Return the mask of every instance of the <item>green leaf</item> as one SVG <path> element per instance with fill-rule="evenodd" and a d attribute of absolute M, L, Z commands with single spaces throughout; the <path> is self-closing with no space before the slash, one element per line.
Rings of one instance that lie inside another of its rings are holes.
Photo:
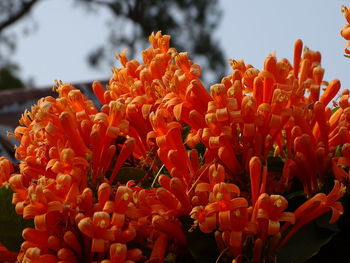
<path fill-rule="evenodd" d="M 328 223 L 329 218 L 329 214 L 326 214 L 311 222 L 299 230 L 289 241 L 282 249 L 277 256 L 277 263 L 302 263 L 318 253 L 322 246 L 328 243 L 336 233 L 337 229 L 335 226 Z"/>
<path fill-rule="evenodd" d="M 184 124 L 184 126 L 182 132 L 182 140 L 185 141 L 187 137 L 191 130 L 191 128 L 188 124 Z"/>
<path fill-rule="evenodd" d="M 20 248 L 21 243 L 23 242 L 22 233 L 23 229 L 30 227 L 34 227 L 33 220 L 24 220 L 21 215 L 16 214 L 15 210 L 15 206 L 11 203 L 13 191 L 10 188 L 2 187 L 0 189 L 0 242 L 9 250 L 14 252 L 18 252 Z"/>
<path fill-rule="evenodd" d="M 116 179 L 119 183 L 124 184 L 131 180 L 134 180 L 136 184 L 141 180 L 143 179 L 146 174 L 146 171 L 143 170 L 138 168 L 132 167 L 121 167 L 116 177 Z"/>
<path fill-rule="evenodd" d="M 332 109 L 332 114 L 334 114 L 339 108 L 340 107 L 336 107 Z"/>
<path fill-rule="evenodd" d="M 199 143 L 195 146 L 195 148 L 198 152 L 199 156 L 202 156 L 203 157 L 205 153 L 206 149 L 206 146 L 202 143 L 201 142 Z"/>
<path fill-rule="evenodd" d="M 282 161 L 280 157 L 268 156 L 267 160 L 268 170 L 269 171 L 278 172 L 282 172 L 284 166 L 284 162 Z M 273 155 L 273 151 L 271 151 L 272 153 Z"/>
<path fill-rule="evenodd" d="M 296 191 L 289 193 L 286 197 L 288 201 L 291 199 L 295 198 L 296 197 L 305 197 L 306 195 L 304 191 L 305 190 L 300 190 Z"/>
<path fill-rule="evenodd" d="M 342 149 L 343 145 L 341 144 L 336 147 L 334 157 L 338 157 L 342 156 Z"/>
<path fill-rule="evenodd" d="M 184 231 L 187 238 L 188 242 L 189 249 L 192 255 L 196 262 L 201 263 L 211 263 L 215 262 L 219 255 L 219 251 L 218 251 L 214 235 L 214 233 L 210 233 L 208 234 L 201 232 L 199 228 L 197 228 L 190 232 L 188 231 L 193 224 L 193 220 L 189 217 L 181 217 L 180 220 L 182 222 Z"/>

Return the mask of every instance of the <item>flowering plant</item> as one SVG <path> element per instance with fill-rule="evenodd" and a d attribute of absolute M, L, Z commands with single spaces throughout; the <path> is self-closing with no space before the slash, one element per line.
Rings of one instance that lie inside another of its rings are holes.
<path fill-rule="evenodd" d="M 136 262 L 252 262 L 267 262 L 284 261 L 279 256 L 298 233 L 303 231 L 316 219 L 330 214 L 329 223 L 335 223 L 343 212 L 342 198 L 349 180 L 350 154 L 350 119 L 349 90 L 344 90 L 331 109 L 328 105 L 340 90 L 340 81 L 336 79 L 329 82 L 323 80 L 324 70 L 321 66 L 321 53 L 304 48 L 301 40 L 295 41 L 293 63 L 285 59 L 278 60 L 273 53 L 266 58 L 263 69 L 259 70 L 241 60 L 231 60 L 232 73 L 207 91 L 200 80 L 201 68 L 190 60 L 187 53 L 181 53 L 169 46 L 170 37 L 159 32 L 148 37 L 152 46 L 142 52 L 143 63 L 128 59 L 125 51 L 118 55 L 121 67 L 115 68 L 107 86 L 94 82 L 91 87 L 102 106 L 98 108 L 80 92 L 68 83 L 58 82 L 54 88 L 59 98 L 45 97 L 23 114 L 20 123 L 12 135 L 21 143 L 16 149 L 16 157 L 20 162 L 17 167 L 4 157 L 0 157 L 0 195 L 4 218 L 19 224 L 9 212 L 12 207 L 3 208 L 10 196 L 20 219 L 23 240 L 18 253 L 9 252 L 4 246 L 11 248 L 11 244 L 0 232 L 0 256 L 2 260 L 25 262 L 99 262 L 103 263 Z"/>

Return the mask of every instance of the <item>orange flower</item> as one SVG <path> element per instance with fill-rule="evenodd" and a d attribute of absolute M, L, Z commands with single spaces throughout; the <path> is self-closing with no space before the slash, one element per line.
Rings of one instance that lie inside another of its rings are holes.
<path fill-rule="evenodd" d="M 0 157 L 0 186 L 1 186 L 9 180 L 11 172 L 12 174 L 14 170 L 12 163 L 11 165 L 11 163 L 8 159 L 4 157 Z"/>
<path fill-rule="evenodd" d="M 115 240 L 115 231 L 109 229 L 110 225 L 110 215 L 105 212 L 95 212 L 92 218 L 88 217 L 84 218 L 79 221 L 78 226 L 81 232 L 88 237 L 92 238 L 92 242 L 91 251 L 94 252 L 105 252 L 108 247 L 108 242 Z"/>
<path fill-rule="evenodd" d="M 107 201 L 104 206 L 103 210 L 109 213 L 113 213 L 111 221 L 111 224 L 115 226 L 120 227 L 124 225 L 125 217 L 125 213 L 127 209 L 129 202 L 132 201 L 133 194 L 131 189 L 125 186 L 119 186 L 115 195 L 115 200 L 113 201 Z"/>
<path fill-rule="evenodd" d="M 150 258 L 150 262 L 162 262 L 164 258 L 168 242 L 168 238 L 167 235 L 163 234 L 160 234 L 157 238 L 154 244 Z"/>
<path fill-rule="evenodd" d="M 165 110 L 158 109 L 155 114 L 151 113 L 150 117 L 152 126 L 154 130 L 148 134 L 148 140 L 155 138 L 158 148 L 158 155 L 160 159 L 164 164 L 167 169 L 170 173 L 179 173 L 183 174 L 186 184 L 190 184 L 189 183 L 191 179 L 190 171 L 193 171 L 191 163 L 189 159 L 182 141 L 182 128 L 180 123 L 174 121 L 167 123 L 166 118 L 168 114 Z"/>
<path fill-rule="evenodd" d="M 269 235 L 277 235 L 280 231 L 280 221 L 290 222 L 289 223 L 294 225 L 295 219 L 294 213 L 289 212 L 282 212 L 287 208 L 288 204 L 287 200 L 283 196 L 277 195 L 273 195 L 269 196 L 268 194 L 261 194 L 258 199 L 253 211 L 252 219 L 253 221 L 257 220 L 258 224 L 258 234 L 261 238 L 265 239 Z"/>
<path fill-rule="evenodd" d="M 5 248 L 7 247 L 4 247 L 0 242 L 0 260 L 4 262 L 15 262 L 17 257 L 17 253 L 13 252 L 10 251 Z"/>
<path fill-rule="evenodd" d="M 344 16 L 347 21 L 348 24 L 344 25 L 340 32 L 340 33 L 345 40 L 349 40 L 350 40 L 350 12 L 348 8 L 346 6 L 342 5 L 341 10 L 343 12 Z M 350 47 L 350 41 L 348 41 L 346 44 L 344 52 L 347 54 L 350 54 L 349 45 Z"/>
<path fill-rule="evenodd" d="M 212 164 L 209 166 L 208 175 L 209 183 L 200 182 L 196 185 L 195 192 L 196 195 L 192 198 L 192 203 L 195 205 L 207 205 L 209 201 L 209 199 L 212 194 L 213 189 L 216 184 L 221 183 L 224 181 L 225 177 L 225 170 L 223 166 L 219 165 Z M 207 177 L 203 176 L 200 178 L 203 182 L 206 178 Z"/>
<path fill-rule="evenodd" d="M 214 213 L 209 214 L 207 210 L 205 210 L 205 207 L 201 206 L 195 206 L 192 210 L 190 214 L 192 219 L 194 219 L 194 226 L 198 225 L 201 231 L 205 233 L 210 233 L 217 228 L 217 215 Z"/>
<path fill-rule="evenodd" d="M 33 218 L 39 215 L 45 214 L 50 212 L 57 211 L 62 212 L 63 210 L 63 205 L 60 201 L 55 201 L 47 202 L 47 200 L 45 196 L 41 185 L 36 185 L 32 184 L 28 189 L 28 194 L 29 204 L 24 207 L 23 212 L 23 218 L 27 219 L 29 218 Z"/>

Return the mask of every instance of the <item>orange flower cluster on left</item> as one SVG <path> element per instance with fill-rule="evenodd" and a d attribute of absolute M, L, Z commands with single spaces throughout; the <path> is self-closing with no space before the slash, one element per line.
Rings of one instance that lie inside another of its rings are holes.
<path fill-rule="evenodd" d="M 20 161 L 18 174 L 14 172 L 8 159 L 0 158 L 0 180 L 11 185 L 16 212 L 26 219 L 34 219 L 35 228 L 23 229 L 24 242 L 18 257 L 19 262 L 132 262 L 148 258 L 152 261 L 162 261 L 170 242 L 182 247 L 187 242 L 177 216 L 188 215 L 191 210 L 190 200 L 185 190 L 192 181 L 191 176 L 198 167 L 198 154 L 194 151 L 189 159 L 182 141 L 182 124 L 178 121 L 184 117 L 195 127 L 199 127 L 188 115 L 204 114 L 206 108 L 198 98 L 208 101 L 210 97 L 199 80 L 200 68 L 189 60 L 186 53 L 179 53 L 174 49 L 169 48 L 169 36 L 150 35 L 151 47 L 143 52 L 144 66 L 134 60 L 128 61 L 124 52 L 118 56 L 124 68 L 115 68 L 107 92 L 99 82 L 92 83 L 93 91 L 102 104 L 100 111 L 78 90 L 66 83 L 57 82 L 55 88 L 59 98 L 48 97 L 40 99 L 29 111 L 25 111 L 13 135 L 21 143 L 16 149 L 16 158 Z M 120 169 L 125 166 L 142 168 L 147 171 L 142 181 L 160 168 L 162 161 L 173 177 L 168 177 L 163 174 L 159 176 L 160 188 L 143 189 L 133 181 L 121 183 L 124 179 L 119 176 Z M 185 94 L 187 87 L 191 82 L 191 96 Z M 149 254 L 144 255 L 140 248 L 151 249 Z M 174 117 L 169 111 L 176 113 Z"/>
<path fill-rule="evenodd" d="M 16 148 L 16 158 L 22 161 L 19 166 L 20 173 L 11 175 L 9 182 L 14 191 L 13 202 L 16 206 L 16 212 L 23 215 L 25 219 L 34 218 L 35 229 L 28 228 L 23 231 L 24 242 L 18 260 L 25 262 L 87 262 L 93 259 L 93 252 L 106 253 L 110 248 L 109 257 L 112 262 L 118 262 L 117 258 L 136 260 L 140 258 L 141 254 L 139 250 L 127 250 L 125 244 L 135 238 L 135 228 L 119 218 L 117 225 L 110 217 L 108 213 L 104 212 L 106 203 L 112 194 L 111 188 L 108 192 L 104 187 L 104 174 L 111 164 L 114 157 L 116 162 L 124 162 L 128 155 L 123 154 L 124 149 L 130 142 L 126 139 L 114 144 L 114 140 L 118 137 L 124 138 L 128 131 L 128 124 L 123 118 L 123 106 L 110 103 L 109 108 L 101 112 L 79 91 L 67 84 L 58 82 L 56 89 L 59 95 L 57 99 L 50 97 L 42 98 L 30 111 L 26 111 L 20 120 L 21 125 L 15 129 L 14 135 L 20 142 L 20 146 Z M 96 201 L 91 187 L 98 187 L 98 196 Z M 125 194 L 121 198 L 125 202 L 132 197 Z M 120 211 L 121 216 L 126 211 Z M 119 236 L 121 232 L 125 234 Z"/>

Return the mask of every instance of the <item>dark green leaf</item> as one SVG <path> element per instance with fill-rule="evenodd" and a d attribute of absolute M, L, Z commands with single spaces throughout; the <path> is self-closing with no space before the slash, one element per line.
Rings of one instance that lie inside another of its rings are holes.
<path fill-rule="evenodd" d="M 215 238 L 213 233 L 208 234 L 201 232 L 199 228 L 197 228 L 191 232 L 188 231 L 193 224 L 193 220 L 188 217 L 182 217 L 180 219 L 183 225 L 183 228 L 188 241 L 188 245 L 191 253 L 196 262 L 201 263 L 211 263 L 216 262 L 217 257 L 219 256 L 219 252 L 216 245 Z"/>
<path fill-rule="evenodd" d="M 268 170 L 269 171 L 277 172 L 281 172 L 283 169 L 284 163 L 281 159 L 280 157 L 268 156 L 267 160 Z M 273 155 L 273 151 L 269 151 L 272 152 Z"/>
<path fill-rule="evenodd" d="M 323 215 L 316 219 L 315 218 L 315 222 L 318 227 L 328 229 L 334 232 L 338 232 L 339 230 L 339 229 L 336 223 L 334 224 L 330 224 L 329 221 L 331 218 L 331 212 L 330 212 Z"/>
<path fill-rule="evenodd" d="M 340 107 L 336 107 L 332 109 L 332 114 L 334 114 L 339 108 Z"/>
<path fill-rule="evenodd" d="M 138 168 L 132 167 L 121 167 L 116 177 L 116 180 L 120 183 L 125 184 L 130 180 L 134 180 L 136 184 L 146 175 L 146 171 L 143 170 Z"/>
<path fill-rule="evenodd" d="M 191 130 L 191 127 L 187 124 L 185 124 L 183 128 L 182 135 L 182 140 L 185 141 L 187 137 Z"/>
<path fill-rule="evenodd" d="M 298 231 L 289 241 L 282 249 L 277 255 L 278 263 L 302 263 L 318 253 L 322 246 L 329 242 L 336 233 L 336 228 L 328 223 L 329 218 L 329 214 L 326 214 L 315 220 L 311 222 Z"/>
<path fill-rule="evenodd" d="M 296 197 L 305 197 L 306 194 L 305 193 L 303 190 L 298 190 L 300 191 L 295 191 L 288 194 L 286 197 L 288 201 L 291 199 L 295 198 Z"/>
<path fill-rule="evenodd" d="M 337 157 L 343 156 L 342 155 L 342 149 L 343 145 L 341 144 L 336 147 L 334 156 Z"/>
<path fill-rule="evenodd" d="M 203 157 L 205 153 L 206 149 L 205 145 L 201 142 L 199 143 L 195 146 L 195 148 L 198 152 L 199 156 L 202 156 Z"/>
<path fill-rule="evenodd" d="M 11 251 L 18 252 L 20 248 L 20 246 L 23 241 L 22 234 L 22 230 L 28 227 L 34 227 L 33 220 L 24 220 L 21 215 L 16 214 L 14 205 L 11 203 L 13 191 L 10 188 L 2 187 L 0 189 L 0 241 L 7 249 Z"/>

